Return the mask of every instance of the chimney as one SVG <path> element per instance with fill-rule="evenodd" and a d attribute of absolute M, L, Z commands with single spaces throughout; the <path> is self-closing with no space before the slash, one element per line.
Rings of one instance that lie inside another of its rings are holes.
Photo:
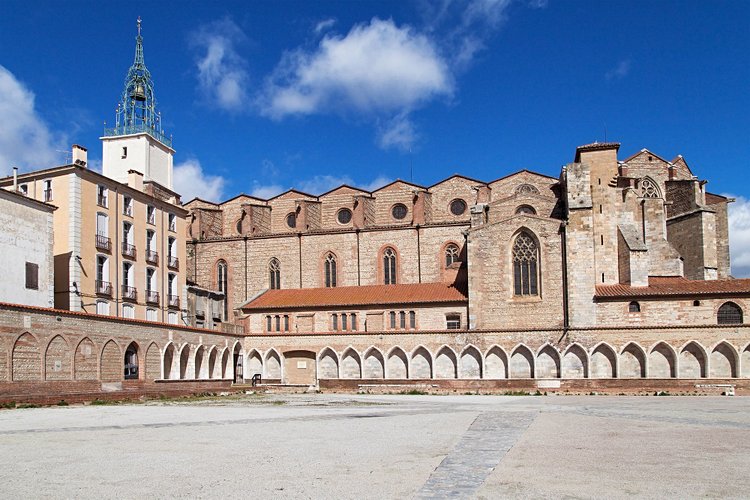
<path fill-rule="evenodd" d="M 75 144 L 72 147 L 72 164 L 86 168 L 87 164 L 87 150 L 85 147 Z"/>
<path fill-rule="evenodd" d="M 16 192 L 18 191 L 18 167 L 13 167 L 13 191 Z"/>

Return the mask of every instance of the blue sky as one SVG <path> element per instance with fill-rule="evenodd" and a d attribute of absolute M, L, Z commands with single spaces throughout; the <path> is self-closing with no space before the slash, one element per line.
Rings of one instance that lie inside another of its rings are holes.
<path fill-rule="evenodd" d="M 179 188 L 188 199 L 196 195 L 220 201 L 243 191 L 266 197 L 293 186 L 317 194 L 343 182 L 374 188 L 398 177 L 428 185 L 457 172 L 488 181 L 526 167 L 555 177 L 580 144 L 607 139 L 622 142 L 621 158 L 645 147 L 668 159 L 682 153 L 698 176 L 709 180 L 708 190 L 738 197 L 732 208 L 733 257 L 736 275 L 750 275 L 750 184 L 744 180 L 750 143 L 750 34 L 750 2 L 580 2 L 480 0 L 449 2 L 44 2 L 4 0 L 0 20 L 0 105 L 5 123 L 0 128 L 0 175 L 16 164 L 24 170 L 64 163 L 70 143 L 85 144 L 95 167 L 101 156 L 100 136 L 104 120 L 111 124 L 127 70 L 133 59 L 136 18 L 142 16 L 146 64 L 152 74 L 165 129 L 173 135 Z"/>

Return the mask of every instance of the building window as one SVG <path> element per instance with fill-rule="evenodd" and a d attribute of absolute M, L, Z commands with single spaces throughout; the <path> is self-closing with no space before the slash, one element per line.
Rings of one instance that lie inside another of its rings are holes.
<path fill-rule="evenodd" d="M 352 331 L 356 331 L 357 329 L 357 318 L 356 314 L 352 313 L 350 316 L 351 328 Z"/>
<path fill-rule="evenodd" d="M 96 280 L 95 285 L 97 294 L 111 295 L 111 285 L 109 281 L 109 275 L 108 258 L 103 255 L 98 255 L 96 262 Z"/>
<path fill-rule="evenodd" d="M 39 290 L 39 281 L 38 277 L 39 273 L 38 268 L 39 268 L 38 264 L 27 262 L 25 264 L 25 289 Z"/>
<path fill-rule="evenodd" d="M 701 304 L 700 300 L 694 300 L 693 302 L 693 306 L 696 307 L 700 306 Z"/>
<path fill-rule="evenodd" d="M 135 317 L 135 309 L 132 305 L 125 304 L 122 308 L 122 312 L 123 318 L 130 319 L 134 319 Z"/>
<path fill-rule="evenodd" d="M 177 222 L 175 221 L 177 220 L 176 215 L 172 214 L 168 214 L 168 225 L 169 231 L 176 232 L 177 228 L 176 227 Z"/>
<path fill-rule="evenodd" d="M 644 198 L 660 198 L 661 196 L 660 190 L 656 183 L 650 178 L 647 177 L 640 180 L 641 196 Z"/>
<path fill-rule="evenodd" d="M 397 258 L 396 253 L 394 249 L 389 247 L 384 250 L 383 255 L 384 284 L 388 285 L 392 284 L 396 284 L 396 272 Z"/>
<path fill-rule="evenodd" d="M 517 187 L 516 192 L 517 194 L 522 195 L 539 194 L 539 190 L 534 186 L 530 184 L 522 184 Z"/>
<path fill-rule="evenodd" d="M 287 332 L 290 330 L 290 326 L 289 315 L 285 315 L 283 316 L 284 322 L 284 331 L 288 331 Z"/>
<path fill-rule="evenodd" d="M 458 314 L 447 314 L 446 317 L 446 329 L 451 330 L 456 330 L 461 328 L 461 316 Z"/>
<path fill-rule="evenodd" d="M 96 314 L 103 315 L 109 315 L 109 303 L 105 301 L 97 301 L 96 304 Z"/>
<path fill-rule="evenodd" d="M 132 217 L 133 213 L 133 201 L 131 197 L 129 196 L 124 196 L 123 199 L 123 214 Z"/>
<path fill-rule="evenodd" d="M 226 321 L 228 317 L 228 267 L 226 261 L 220 260 L 217 265 L 217 285 L 218 291 L 224 295 L 223 306 L 223 320 Z"/>
<path fill-rule="evenodd" d="M 466 202 L 462 199 L 454 199 L 450 204 L 450 209 L 451 213 L 455 216 L 459 216 L 464 214 L 467 208 Z"/>
<path fill-rule="evenodd" d="M 280 262 L 276 258 L 272 258 L 269 264 L 269 289 L 281 289 L 280 278 Z"/>
<path fill-rule="evenodd" d="M 536 215 L 537 213 L 535 209 L 532 206 L 528 205 L 520 205 L 520 206 L 516 208 L 515 213 L 517 214 Z"/>
<path fill-rule="evenodd" d="M 341 321 L 342 325 L 341 329 L 344 331 L 348 330 L 348 319 L 347 314 L 341 314 Z"/>
<path fill-rule="evenodd" d="M 275 331 L 278 332 L 280 331 L 281 327 L 281 320 L 279 315 L 276 315 L 275 318 Z"/>
<path fill-rule="evenodd" d="M 416 329 L 416 315 L 414 311 L 410 311 L 409 314 L 409 328 L 413 330 L 414 329 Z"/>
<path fill-rule="evenodd" d="M 324 264 L 325 282 L 325 287 L 337 287 L 337 265 L 335 256 L 331 253 L 327 254 Z"/>
<path fill-rule="evenodd" d="M 157 314 L 156 310 L 152 308 L 148 308 L 146 311 L 146 320 L 151 321 L 157 321 Z"/>
<path fill-rule="evenodd" d="M 271 332 L 272 330 L 272 317 L 269 315 L 267 315 L 266 318 L 266 330 L 267 332 Z"/>
<path fill-rule="evenodd" d="M 399 203 L 394 205 L 393 206 L 391 211 L 393 219 L 399 220 L 403 220 L 407 216 L 408 210 L 404 204 Z"/>
<path fill-rule="evenodd" d="M 28 185 L 26 184 L 22 184 L 18 186 L 18 191 L 25 196 L 28 196 Z"/>
<path fill-rule="evenodd" d="M 171 324 L 178 324 L 178 316 L 177 312 L 171 311 L 169 312 L 168 313 L 168 323 Z"/>
<path fill-rule="evenodd" d="M 523 232 L 516 238 L 513 249 L 514 294 L 518 296 L 533 296 L 538 295 L 538 249 L 534 239 L 528 234 Z"/>
<path fill-rule="evenodd" d="M 48 202 L 49 202 L 53 200 L 52 193 L 52 181 L 50 180 L 44 180 L 43 183 L 43 201 Z"/>
<path fill-rule="evenodd" d="M 291 211 L 286 217 L 286 223 L 288 227 L 294 229 L 296 226 L 296 220 L 297 218 L 295 213 Z"/>
<path fill-rule="evenodd" d="M 126 160 L 128 152 L 128 148 L 126 147 L 122 147 L 122 153 L 121 158 Z"/>
<path fill-rule="evenodd" d="M 631 301 L 629 304 L 629 312 L 632 313 L 637 313 L 641 312 L 641 308 L 639 303 L 636 301 Z"/>
<path fill-rule="evenodd" d="M 332 331 L 338 331 L 338 314 L 334 313 L 333 315 L 332 313 Z"/>
<path fill-rule="evenodd" d="M 102 207 L 107 208 L 108 206 L 108 189 L 104 186 L 98 184 L 97 191 L 97 204 Z"/>
<path fill-rule="evenodd" d="M 726 302 L 718 310 L 717 318 L 718 324 L 743 324 L 743 313 L 741 308 L 736 304 L 732 302 Z"/>
<path fill-rule="evenodd" d="M 406 313 L 403 311 L 402 310 L 399 314 L 399 325 L 400 329 L 406 329 Z"/>
<path fill-rule="evenodd" d="M 389 314 L 390 322 L 389 322 L 391 330 L 396 328 L 396 313 L 393 311 L 392 310 Z"/>
<path fill-rule="evenodd" d="M 446 267 L 449 267 L 454 264 L 459 262 L 459 249 L 457 245 L 451 243 L 451 244 L 447 245 L 445 251 L 445 259 Z"/>
<path fill-rule="evenodd" d="M 352 211 L 347 208 L 343 208 L 338 211 L 337 215 L 337 219 L 340 224 L 347 224 L 351 222 L 352 216 Z"/>
<path fill-rule="evenodd" d="M 124 377 L 126 380 L 133 379 L 138 379 L 138 360 L 137 349 L 133 343 L 127 349 L 125 354 L 124 361 Z"/>
<path fill-rule="evenodd" d="M 154 206 L 148 205 L 147 208 L 147 223 L 151 224 L 155 224 L 155 213 L 156 211 Z"/>

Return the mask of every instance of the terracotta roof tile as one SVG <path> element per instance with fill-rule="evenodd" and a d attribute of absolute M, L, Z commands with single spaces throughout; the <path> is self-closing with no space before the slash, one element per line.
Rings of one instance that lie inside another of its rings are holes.
<path fill-rule="evenodd" d="M 596 299 L 633 297 L 656 297 L 714 295 L 720 296 L 725 295 L 750 295 L 750 279 L 706 280 L 690 280 L 680 277 L 649 277 L 649 286 L 639 287 L 619 284 L 615 285 L 596 285 Z"/>
<path fill-rule="evenodd" d="M 242 306 L 242 310 L 293 309 L 323 307 L 339 307 L 373 305 L 437 303 L 464 302 L 468 300 L 464 291 L 446 283 L 424 283 L 418 284 L 357 286 L 328 288 L 312 288 L 269 290 Z"/>

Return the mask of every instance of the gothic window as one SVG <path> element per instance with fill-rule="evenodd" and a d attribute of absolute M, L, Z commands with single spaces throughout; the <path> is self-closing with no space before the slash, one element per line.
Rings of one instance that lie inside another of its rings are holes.
<path fill-rule="evenodd" d="M 517 296 L 533 296 L 538 295 L 538 248 L 534 240 L 529 234 L 523 232 L 517 236 L 513 247 L 513 259 L 514 293 Z"/>
<path fill-rule="evenodd" d="M 515 213 L 518 214 L 536 215 L 536 211 L 532 206 L 528 205 L 520 205 L 520 206 L 516 208 Z"/>
<path fill-rule="evenodd" d="M 388 285 L 392 284 L 396 284 L 396 260 L 397 258 L 395 250 L 393 248 L 387 247 L 383 253 L 384 284 Z"/>
<path fill-rule="evenodd" d="M 292 229 L 296 227 L 296 215 L 293 211 L 286 216 L 286 223 L 288 227 Z"/>
<path fill-rule="evenodd" d="M 280 289 L 280 265 L 279 261 L 274 257 L 269 263 L 269 289 Z"/>
<path fill-rule="evenodd" d="M 406 206 L 400 203 L 397 203 L 392 208 L 392 215 L 394 219 L 398 220 L 402 220 L 407 216 L 408 210 Z"/>
<path fill-rule="evenodd" d="M 337 219 L 340 224 L 347 224 L 351 221 L 352 217 L 352 211 L 347 208 L 343 208 L 338 211 L 337 215 Z"/>
<path fill-rule="evenodd" d="M 228 302 L 227 298 L 228 290 L 228 267 L 226 261 L 220 260 L 217 265 L 217 289 L 226 296 L 223 301 L 223 319 L 225 322 L 228 318 Z"/>
<path fill-rule="evenodd" d="M 633 301 L 629 303 L 629 312 L 633 313 L 637 313 L 641 312 L 641 308 L 639 303 L 637 301 Z"/>
<path fill-rule="evenodd" d="M 535 194 L 539 194 L 539 190 L 534 186 L 530 184 L 522 184 L 517 187 L 516 192 L 518 194 L 522 195 Z"/>
<path fill-rule="evenodd" d="M 451 213 L 455 216 L 459 216 L 463 214 L 466 210 L 467 206 L 466 202 L 462 199 L 454 199 L 450 204 L 450 209 Z"/>
<path fill-rule="evenodd" d="M 648 178 L 644 178 L 640 180 L 641 194 L 642 198 L 660 198 L 661 194 L 658 186 L 652 179 Z"/>
<path fill-rule="evenodd" d="M 447 245 L 445 251 L 445 259 L 446 267 L 450 267 L 453 264 L 460 262 L 459 257 L 459 249 L 457 245 L 451 243 L 451 244 Z"/>
<path fill-rule="evenodd" d="M 717 320 L 718 324 L 743 324 L 743 316 L 742 309 L 736 304 L 732 302 L 726 302 L 718 310 Z"/>
<path fill-rule="evenodd" d="M 331 253 L 327 254 L 324 264 L 325 282 L 325 287 L 337 287 L 337 264 L 335 256 Z"/>

